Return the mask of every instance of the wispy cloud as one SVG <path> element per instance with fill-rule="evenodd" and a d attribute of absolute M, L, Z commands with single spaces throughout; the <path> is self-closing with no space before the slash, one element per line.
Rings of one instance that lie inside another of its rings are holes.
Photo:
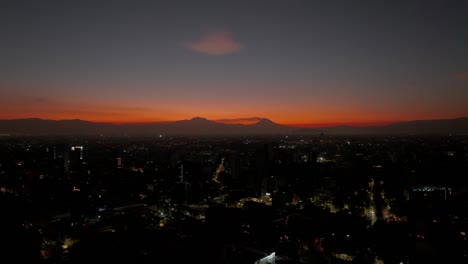
<path fill-rule="evenodd" d="M 250 118 L 245 118 L 227 119 L 221 119 L 215 120 L 215 121 L 226 124 L 242 124 L 247 125 L 254 124 L 260 121 L 263 118 L 257 117 L 252 117 Z"/>
<path fill-rule="evenodd" d="M 191 50 L 196 52 L 203 53 L 211 55 L 221 55 L 239 52 L 243 47 L 240 43 L 235 41 L 232 37 L 231 33 L 226 31 L 208 31 L 201 35 L 200 39 L 193 41 L 189 41 L 182 43 L 183 46 Z"/>
<path fill-rule="evenodd" d="M 463 71 L 465 72 L 459 72 L 454 74 L 454 78 L 458 80 L 468 81 L 468 71 Z"/>

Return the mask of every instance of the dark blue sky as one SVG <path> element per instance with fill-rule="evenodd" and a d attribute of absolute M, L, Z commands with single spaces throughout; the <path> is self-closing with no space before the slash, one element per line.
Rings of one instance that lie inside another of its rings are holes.
<path fill-rule="evenodd" d="M 68 118 L 120 122 L 182 119 L 197 115 L 213 119 L 255 116 L 265 116 L 281 123 L 367 123 L 417 119 L 445 118 L 468 116 L 468 1 L 410 1 L 346 1 L 87 1 L 3 1 L 0 5 L 0 88 L 1 118 L 15 118 L 19 117 Z"/>

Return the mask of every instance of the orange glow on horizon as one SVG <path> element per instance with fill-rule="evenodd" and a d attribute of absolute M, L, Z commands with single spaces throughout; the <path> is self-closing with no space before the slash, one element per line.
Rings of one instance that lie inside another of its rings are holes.
<path fill-rule="evenodd" d="M 203 117 L 209 120 L 225 123 L 252 124 L 258 122 L 259 118 L 267 118 L 278 124 L 308 128 L 343 125 L 360 126 L 377 126 L 404 121 L 431 119 L 447 119 L 467 116 L 465 108 L 460 108 L 451 113 L 447 108 L 444 112 L 435 107 L 427 108 L 419 108 L 413 105 L 401 107 L 387 106 L 379 104 L 367 105 L 337 100 L 331 103 L 318 101 L 312 104 L 300 101 L 285 101 L 278 99 L 259 101 L 255 99 L 249 100 L 226 99 L 220 100 L 215 99 L 173 98 L 113 98 L 99 99 L 77 98 L 73 100 L 57 98 L 27 97 L 17 97 L 12 96 L 0 98 L 0 104 L 2 108 L 0 112 L 0 119 L 38 118 L 56 120 L 64 120 L 77 119 L 94 122 L 121 124 L 149 123 L 154 122 L 166 122 L 191 119 L 193 117 Z"/>
<path fill-rule="evenodd" d="M 130 115 L 122 115 L 117 118 L 112 116 L 100 115 L 93 115 L 69 116 L 61 114 L 37 115 L 24 113 L 25 114 L 14 116 L 8 116 L 0 115 L 0 119 L 11 119 L 34 118 L 38 118 L 52 120 L 68 120 L 77 119 L 85 121 L 100 123 L 108 123 L 121 125 L 126 124 L 163 123 L 191 119 L 196 116 L 205 118 L 217 122 L 227 124 L 233 124 L 252 125 L 260 120 L 247 120 L 251 118 L 229 119 L 222 119 L 214 118 L 209 115 L 179 116 L 178 115 L 170 116 L 166 116 L 163 118 L 154 118 L 153 115 L 147 114 L 149 115 L 135 117 Z M 336 117 L 329 116 L 329 122 L 324 122 L 324 118 L 321 118 L 316 121 L 311 121 L 307 116 L 303 116 L 303 122 L 299 122 L 302 117 L 294 117 L 290 119 L 276 119 L 270 116 L 268 117 L 264 117 L 278 124 L 295 127 L 304 128 L 314 128 L 338 126 L 382 126 L 394 123 L 415 120 L 417 119 L 397 120 L 390 120 L 374 121 L 354 119 L 350 120 L 341 120 Z M 457 118 L 455 117 L 446 117 L 449 118 Z"/>
<path fill-rule="evenodd" d="M 283 124 L 286 125 L 295 127 L 306 128 L 321 128 L 325 127 L 344 126 L 364 127 L 367 126 L 383 126 L 388 125 L 394 123 L 403 122 L 401 121 L 379 121 L 369 122 L 353 121 L 349 121 L 351 122 L 347 122 L 325 123 L 303 123 L 287 124 Z"/>

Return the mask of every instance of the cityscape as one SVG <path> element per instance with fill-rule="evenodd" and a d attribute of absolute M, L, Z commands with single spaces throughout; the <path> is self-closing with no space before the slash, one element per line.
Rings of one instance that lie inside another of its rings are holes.
<path fill-rule="evenodd" d="M 3 0 L 0 4 L 0 263 L 65 264 L 100 263 L 309 264 L 391 264 L 468 263 L 468 0 L 125 0 Z"/>
<path fill-rule="evenodd" d="M 27 263 L 82 263 L 94 261 L 141 263 L 167 262 L 172 263 L 196 262 L 209 263 L 424 263 L 432 261 L 463 263 L 468 259 L 466 234 L 468 225 L 467 205 L 468 141 L 467 136 L 332 136 L 321 134 L 303 136 L 295 135 L 224 137 L 195 137 L 160 135 L 152 137 L 26 137 L 4 136 L 0 138 L 0 183 L 2 210 L 2 239 L 5 243 L 3 257 Z"/>

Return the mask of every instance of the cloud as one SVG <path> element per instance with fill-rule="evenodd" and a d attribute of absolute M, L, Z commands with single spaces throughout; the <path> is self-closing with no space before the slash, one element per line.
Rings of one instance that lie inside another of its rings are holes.
<path fill-rule="evenodd" d="M 245 118 L 227 119 L 221 119 L 215 120 L 215 121 L 226 124 L 242 124 L 247 125 L 254 124 L 263 119 L 259 117 L 252 117 L 250 118 Z"/>
<path fill-rule="evenodd" d="M 203 53 L 211 55 L 221 55 L 239 52 L 242 48 L 241 44 L 233 40 L 230 32 L 224 31 L 208 31 L 203 34 L 198 40 L 194 41 L 190 41 L 182 43 L 183 46 L 191 50 L 196 52 Z"/>
<path fill-rule="evenodd" d="M 465 72 L 459 72 L 454 74 L 454 78 L 458 80 L 468 81 L 468 71 L 463 71 Z"/>

